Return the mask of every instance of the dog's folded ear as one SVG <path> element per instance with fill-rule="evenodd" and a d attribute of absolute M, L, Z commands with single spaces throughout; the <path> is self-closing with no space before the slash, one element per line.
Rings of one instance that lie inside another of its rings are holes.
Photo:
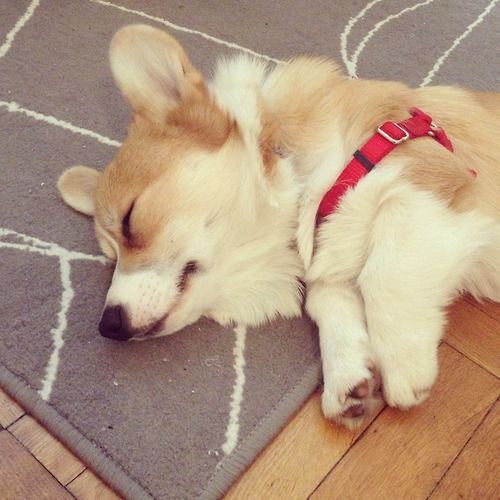
<path fill-rule="evenodd" d="M 111 67 L 116 83 L 136 113 L 140 114 L 155 122 L 163 123 L 166 115 L 182 101 L 193 95 L 202 94 L 206 91 L 202 76 L 192 65 L 180 44 L 172 37 L 164 32 L 146 25 L 131 25 L 120 29 L 113 37 L 110 49 L 110 59 Z"/>
<path fill-rule="evenodd" d="M 57 185 L 59 191 L 63 199 L 69 206 L 75 210 L 90 216 L 93 216 L 95 212 L 95 194 L 99 178 L 102 174 L 93 168 L 82 166 L 74 166 L 63 173 L 58 180 Z"/>

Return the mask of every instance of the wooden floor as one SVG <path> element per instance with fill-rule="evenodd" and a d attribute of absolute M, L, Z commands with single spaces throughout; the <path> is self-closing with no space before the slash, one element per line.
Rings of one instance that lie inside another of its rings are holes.
<path fill-rule="evenodd" d="M 325 421 L 320 412 L 319 393 L 314 394 L 285 428 L 230 490 L 227 499 L 377 499 L 499 499 L 500 492 L 500 305 L 475 303 L 464 299 L 450 309 L 450 323 L 445 341 L 440 348 L 441 371 L 439 380 L 430 399 L 420 407 L 406 413 L 386 408 L 364 428 L 354 434 Z M 108 487 L 35 421 L 0 391 L 0 499 L 28 500 L 77 498 L 106 500 L 119 498 Z"/>

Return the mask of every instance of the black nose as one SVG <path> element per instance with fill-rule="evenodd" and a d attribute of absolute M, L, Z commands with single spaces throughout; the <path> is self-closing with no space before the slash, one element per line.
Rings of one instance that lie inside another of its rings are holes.
<path fill-rule="evenodd" d="M 111 306 L 106 307 L 102 315 L 99 325 L 99 331 L 101 335 L 107 338 L 123 341 L 128 340 L 132 335 L 128 326 L 128 322 L 125 309 L 119 305 Z"/>

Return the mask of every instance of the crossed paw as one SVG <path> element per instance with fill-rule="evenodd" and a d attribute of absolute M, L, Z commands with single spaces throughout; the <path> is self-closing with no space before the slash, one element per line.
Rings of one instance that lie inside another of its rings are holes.
<path fill-rule="evenodd" d="M 331 369 L 324 372 L 324 391 L 322 397 L 322 409 L 325 416 L 338 422 L 350 429 L 354 429 L 360 426 L 366 418 L 376 413 L 386 402 L 389 406 L 407 409 L 422 403 L 429 395 L 437 375 L 437 360 L 432 359 L 414 359 L 413 363 L 395 357 L 385 359 L 377 366 L 372 362 L 359 362 L 355 364 L 333 364 Z"/>

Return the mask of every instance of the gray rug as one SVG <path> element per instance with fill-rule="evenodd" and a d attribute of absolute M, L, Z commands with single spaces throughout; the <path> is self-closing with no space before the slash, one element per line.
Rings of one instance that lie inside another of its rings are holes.
<path fill-rule="evenodd" d="M 389 0 L 289 1 L 247 0 L 239 2 L 216 0 L 165 1 L 5 0 L 0 3 L 0 263 L 1 293 L 0 383 L 123 495 L 132 498 L 214 498 L 222 494 L 300 405 L 319 381 L 319 359 L 315 329 L 305 320 L 284 321 L 246 332 L 224 329 L 205 319 L 174 336 L 144 343 L 118 344 L 99 337 L 97 324 L 112 268 L 99 254 L 90 221 L 67 208 L 58 197 L 54 186 L 62 170 L 76 163 L 103 167 L 113 156 L 127 126 L 127 110 L 111 79 L 106 56 L 110 37 L 121 25 L 144 22 L 167 29 L 182 42 L 195 63 L 208 75 L 216 56 L 245 50 L 274 61 L 307 52 L 335 57 L 352 76 L 402 79 L 414 85 L 434 83 L 457 83 L 484 90 L 499 88 L 500 7 L 497 0 Z"/>

